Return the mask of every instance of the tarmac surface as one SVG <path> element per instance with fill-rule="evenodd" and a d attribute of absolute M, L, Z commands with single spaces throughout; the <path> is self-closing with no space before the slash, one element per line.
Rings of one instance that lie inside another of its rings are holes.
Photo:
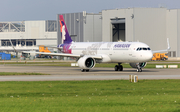
<path fill-rule="evenodd" d="M 137 75 L 138 77 L 138 79 L 180 79 L 180 69 L 143 69 L 143 71 L 141 72 L 137 72 L 136 69 L 130 68 L 124 68 L 124 71 L 114 71 L 114 68 L 95 68 L 91 70 L 88 72 L 81 72 L 79 67 L 67 67 L 47 66 L 20 66 L 0 65 L 0 72 L 30 72 L 52 74 L 50 75 L 33 75 L 9 76 L 0 76 L 0 81 L 52 81 L 79 80 L 112 80 L 129 79 L 129 75 Z"/>

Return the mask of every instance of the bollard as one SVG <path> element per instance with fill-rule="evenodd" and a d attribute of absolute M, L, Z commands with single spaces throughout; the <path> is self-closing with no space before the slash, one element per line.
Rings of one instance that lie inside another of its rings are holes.
<path fill-rule="evenodd" d="M 134 82 L 134 83 L 138 82 L 138 76 L 136 75 L 129 75 L 129 80 L 130 82 Z"/>
<path fill-rule="evenodd" d="M 134 75 L 134 83 L 138 82 L 138 76 L 136 75 Z"/>

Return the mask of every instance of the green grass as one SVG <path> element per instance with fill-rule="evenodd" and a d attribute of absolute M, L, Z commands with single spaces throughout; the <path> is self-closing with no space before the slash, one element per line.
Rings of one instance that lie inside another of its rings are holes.
<path fill-rule="evenodd" d="M 127 80 L 113 80 L 111 81 L 54 81 L 32 82 L 0 82 L 0 111 L 3 112 L 40 112 L 38 111 L 45 112 L 78 112 L 110 112 L 108 111 L 115 112 L 145 112 L 143 111 L 152 112 L 180 112 L 180 80 L 141 80 L 137 83 L 131 83 Z"/>
<path fill-rule="evenodd" d="M 0 72 L 0 76 L 4 76 L 13 75 L 49 75 L 51 74 L 39 73 L 27 73 L 29 72 L 24 73 L 12 72 Z"/>

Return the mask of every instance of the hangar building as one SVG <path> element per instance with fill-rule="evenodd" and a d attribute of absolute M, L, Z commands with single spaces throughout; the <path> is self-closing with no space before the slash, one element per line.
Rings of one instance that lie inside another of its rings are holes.
<path fill-rule="evenodd" d="M 180 10 L 178 9 L 174 9 L 170 10 L 165 8 L 129 8 L 127 9 L 106 10 L 102 10 L 102 40 L 105 41 L 116 41 L 120 40 L 127 41 L 138 41 L 143 42 L 147 44 L 151 47 L 152 50 L 156 50 L 165 49 L 167 48 L 167 38 L 169 38 L 171 48 L 169 54 L 170 57 L 180 57 Z"/>
<path fill-rule="evenodd" d="M 89 41 L 90 42 L 101 41 L 105 42 L 126 41 L 138 41 L 143 42 L 147 44 L 151 47 L 152 50 L 158 50 L 167 49 L 167 38 L 169 38 L 171 49 L 168 53 L 169 57 L 180 57 L 180 9 L 155 8 L 128 8 L 126 9 L 103 10 L 101 11 L 103 12 L 96 14 L 92 14 L 84 12 L 79 13 L 75 13 L 61 14 L 64 16 L 66 24 L 70 34 L 71 35 L 73 40 L 79 42 L 85 42 Z M 57 36 L 57 44 L 61 44 L 61 37 L 59 27 L 59 14 L 58 13 L 57 18 L 57 24 L 58 29 Z"/>

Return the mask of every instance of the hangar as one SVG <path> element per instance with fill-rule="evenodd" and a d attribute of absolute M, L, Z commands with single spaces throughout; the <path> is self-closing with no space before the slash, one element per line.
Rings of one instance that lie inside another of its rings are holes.
<path fill-rule="evenodd" d="M 74 41 L 80 42 L 84 42 L 91 41 L 89 42 L 101 41 L 105 42 L 124 41 L 138 41 L 146 43 L 150 46 L 152 50 L 157 50 L 166 49 L 167 47 L 167 38 L 169 38 L 171 49 L 168 53 L 169 57 L 180 57 L 180 9 L 155 8 L 127 8 L 125 9 L 102 10 L 102 12 L 101 12 L 97 14 L 93 14 L 84 12 L 78 13 L 73 13 L 61 14 L 64 16 L 69 32 L 72 37 Z M 57 44 L 61 44 L 61 34 L 59 28 L 59 14 L 58 13 L 57 18 L 57 24 L 58 29 L 57 36 Z"/>

